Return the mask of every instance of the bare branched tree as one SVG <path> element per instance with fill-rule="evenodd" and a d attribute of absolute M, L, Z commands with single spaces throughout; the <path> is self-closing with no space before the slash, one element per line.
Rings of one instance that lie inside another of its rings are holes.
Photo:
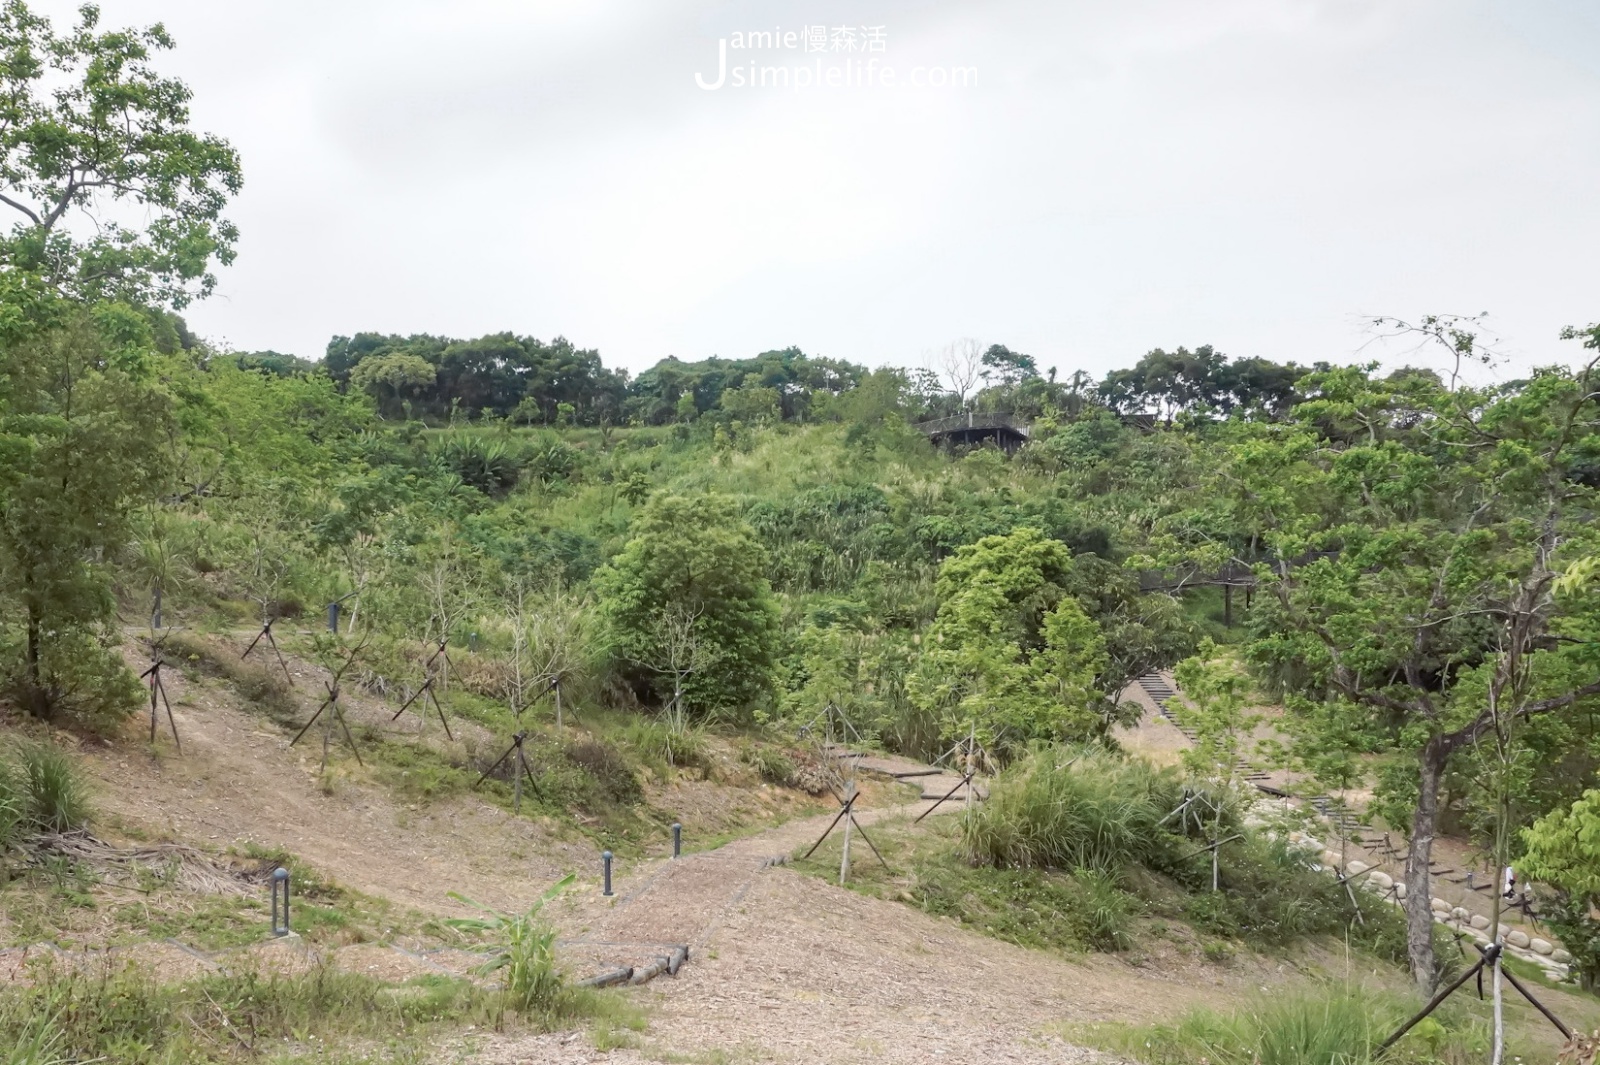
<path fill-rule="evenodd" d="M 656 662 L 646 663 L 647 667 L 672 679 L 673 693 L 666 712 L 668 727 L 675 734 L 682 734 L 688 726 L 688 709 L 685 699 L 685 685 L 690 676 L 709 665 L 711 657 L 709 650 L 699 638 L 694 628 L 699 612 L 675 603 L 661 614 L 656 622 L 658 655 Z"/>
<path fill-rule="evenodd" d="M 430 564 L 421 570 L 419 580 L 430 611 L 425 636 L 427 641 L 434 644 L 444 643 L 456 623 L 469 615 L 482 598 L 482 590 L 453 547 L 447 547 Z M 442 691 L 448 690 L 448 658 L 441 657 L 438 664 L 437 686 Z"/>
<path fill-rule="evenodd" d="M 974 393 L 983 369 L 981 344 L 975 338 L 963 338 L 948 345 L 934 355 L 934 368 L 950 392 L 956 394 L 965 406 Z"/>
<path fill-rule="evenodd" d="M 506 700 L 517 713 L 548 690 L 553 694 L 557 726 L 563 723 L 563 687 L 573 680 L 585 676 L 589 667 L 588 651 L 592 643 L 589 604 L 585 598 L 558 586 L 536 594 L 520 583 L 513 587 L 510 621 L 512 640 L 511 675 L 506 682 Z"/>
<path fill-rule="evenodd" d="M 1488 311 L 1473 315 L 1442 314 L 1425 316 L 1414 322 L 1386 316 L 1372 317 L 1368 324 L 1375 340 L 1412 339 L 1417 343 L 1407 353 L 1413 354 L 1435 346 L 1442 347 L 1452 361 L 1449 377 L 1449 391 L 1456 391 L 1464 363 L 1489 366 L 1503 358 L 1498 348 L 1499 338 L 1490 333 L 1486 326 Z"/>
<path fill-rule="evenodd" d="M 510 621 L 512 643 L 509 661 L 511 669 L 501 684 L 502 697 L 514 714 L 519 718 L 528 701 L 529 689 L 535 681 L 528 648 L 528 624 L 529 594 L 523 583 L 517 582 L 511 590 Z"/>
<path fill-rule="evenodd" d="M 264 502 L 248 508 L 240 517 L 249 537 L 239 573 L 240 581 L 251 601 L 257 603 L 262 623 L 273 619 L 275 608 L 291 571 L 295 536 L 271 507 Z"/>
<path fill-rule="evenodd" d="M 588 666 L 588 648 L 592 645 L 591 617 L 586 599 L 557 585 L 533 609 L 524 614 L 524 623 L 530 659 L 536 680 L 552 690 L 558 728 L 563 722 L 563 689 L 569 682 L 586 674 Z"/>

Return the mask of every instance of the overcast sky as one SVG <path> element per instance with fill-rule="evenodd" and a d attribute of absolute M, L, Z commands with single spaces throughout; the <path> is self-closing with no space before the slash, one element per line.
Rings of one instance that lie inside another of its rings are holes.
<path fill-rule="evenodd" d="M 242 154 L 247 185 L 230 213 L 243 230 L 239 258 L 211 300 L 187 312 L 194 329 L 241 350 L 269 349 L 319 358 L 330 336 L 358 331 L 563 335 L 636 372 L 662 357 L 743 356 L 782 346 L 874 364 L 912 364 L 961 336 L 1008 344 L 1066 372 L 1128 365 L 1149 348 L 1212 343 L 1230 355 L 1347 361 L 1362 354 L 1363 316 L 1490 311 L 1514 369 L 1578 357 L 1558 329 L 1600 318 L 1600 5 L 1590 0 L 1062 0 L 998 2 L 579 0 L 102 0 L 105 25 L 164 21 L 179 43 L 162 66 L 191 83 L 197 125 L 229 138 Z M 789 87 L 736 86 L 733 66 L 783 67 Z M 782 29 L 797 47 L 741 50 L 735 33 Z M 804 29 L 828 27 L 827 51 L 805 51 Z M 68 22 L 71 3 L 35 5 Z M 716 85 L 722 39 L 730 69 Z"/>

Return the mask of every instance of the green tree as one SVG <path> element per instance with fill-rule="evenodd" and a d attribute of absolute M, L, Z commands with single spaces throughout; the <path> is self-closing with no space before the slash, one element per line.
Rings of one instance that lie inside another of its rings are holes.
<path fill-rule="evenodd" d="M 1194 730 L 1194 743 L 1182 753 L 1183 763 L 1193 777 L 1206 786 L 1205 809 L 1195 809 L 1197 819 L 1209 812 L 1213 892 L 1219 889 L 1219 862 L 1224 823 L 1239 791 L 1238 772 L 1260 715 L 1249 712 L 1251 690 L 1248 677 L 1235 661 L 1219 657 L 1216 645 L 1204 640 L 1197 655 L 1179 664 L 1174 675 L 1188 702 L 1179 707 L 1179 719 Z"/>
<path fill-rule="evenodd" d="M 1319 748 L 1351 743 L 1388 754 L 1390 771 L 1380 774 L 1378 812 L 1411 830 L 1406 866 L 1408 947 L 1413 975 L 1425 989 L 1435 981 L 1428 867 L 1441 809 L 1441 783 L 1454 757 L 1526 720 L 1569 711 L 1600 691 L 1595 595 L 1581 594 L 1559 601 L 1554 582 L 1570 559 L 1593 551 L 1594 469 L 1597 379 L 1593 362 L 1575 372 L 1552 368 L 1511 389 L 1445 391 L 1425 376 L 1378 381 L 1360 367 L 1314 374 L 1301 383 L 1309 396 L 1282 426 L 1234 424 L 1228 434 L 1230 461 L 1202 506 L 1180 521 L 1192 534 L 1233 523 L 1232 541 L 1259 545 L 1270 562 L 1258 564 L 1271 600 L 1257 614 L 1246 654 L 1262 679 L 1291 697 L 1299 743 Z M 1600 345 L 1600 330 L 1583 334 L 1591 348 Z"/>
<path fill-rule="evenodd" d="M 1219 657 L 1217 646 L 1205 640 L 1196 656 L 1181 662 L 1175 671 L 1175 677 L 1189 704 L 1179 708 L 1179 717 L 1196 732 L 1194 743 L 1183 755 L 1185 766 L 1197 778 L 1215 785 L 1220 791 L 1231 792 L 1236 785 L 1239 765 L 1247 754 L 1253 728 L 1260 720 L 1260 715 L 1249 712 L 1250 696 L 1249 678 L 1236 662 Z"/>
<path fill-rule="evenodd" d="M 911 696 L 927 711 L 938 715 L 947 737 L 976 732 L 988 746 L 1015 746 L 1032 738 L 1081 739 L 1104 732 L 1110 722 L 1098 712 L 1106 705 L 1100 683 L 1109 661 L 1101 629 L 1067 590 L 1072 578 L 1070 549 L 1035 529 L 1023 528 L 1003 536 L 990 536 L 961 548 L 942 564 L 936 586 L 940 608 L 925 637 L 924 652 L 910 683 Z"/>
<path fill-rule="evenodd" d="M 736 517 L 732 503 L 721 498 L 659 495 L 651 499 L 631 526 L 632 537 L 621 553 L 595 575 L 603 635 L 620 677 L 642 696 L 662 706 L 678 691 L 678 705 L 700 713 L 729 712 L 745 717 L 768 701 L 774 685 L 777 638 L 777 610 L 765 572 L 765 553 L 751 529 Z M 677 639 L 678 622 L 687 618 L 688 633 Z"/>
<path fill-rule="evenodd" d="M 721 395 L 720 406 L 733 417 L 750 424 L 764 424 L 780 418 L 780 395 L 776 388 L 762 387 L 748 380 L 739 388 L 726 389 Z"/>
<path fill-rule="evenodd" d="M 19 0 L 0 4 L 0 207 L 15 223 L 0 239 L 0 430 L 0 588 L 22 613 L 19 662 L 7 665 L 27 707 L 43 715 L 65 706 L 92 711 L 119 709 L 127 698 L 126 672 L 98 647 L 113 613 L 109 565 L 129 536 L 128 515 L 137 501 L 152 497 L 172 456 L 173 404 L 159 347 L 176 350 L 181 339 L 154 302 L 179 307 L 213 288 L 212 264 L 231 262 L 236 231 L 220 212 L 240 186 L 238 158 L 225 141 L 190 130 L 187 86 L 156 74 L 150 57 L 173 46 L 163 27 L 100 32 L 96 6 L 82 6 L 78 26 L 63 35 Z M 139 227 L 118 219 L 140 216 Z"/>
<path fill-rule="evenodd" d="M 6 458 L 0 501 L 0 590 L 23 614 L 20 656 L 4 664 L 23 705 L 42 718 L 63 707 L 94 717 L 127 709 L 127 690 L 98 648 L 114 615 L 109 562 L 130 538 L 130 515 L 137 502 L 151 497 L 164 480 L 164 443 L 173 426 L 171 399 L 153 379 L 158 356 L 150 347 L 146 317 L 123 305 L 100 304 L 77 312 L 62 325 L 0 351 L 0 367 L 14 391 L 0 418 L 0 451 Z"/>
<path fill-rule="evenodd" d="M 398 408 L 403 399 L 418 395 L 434 386 L 436 374 L 435 368 L 423 358 L 408 354 L 393 354 L 363 359 L 351 372 L 349 381 L 352 388 L 372 395 L 383 408 L 391 412 Z"/>
<path fill-rule="evenodd" d="M 1002 344 L 993 344 L 981 355 L 982 377 L 993 385 L 1004 388 L 1012 388 L 1026 380 L 1039 377 L 1035 357 L 1013 351 Z"/>
<path fill-rule="evenodd" d="M 7 0 L 0 8 L 0 208 L 9 208 L 17 225 L 0 240 L 0 295 L 37 297 L 42 291 L 82 300 L 112 297 L 135 302 L 165 302 L 178 306 L 213 289 L 212 262 L 231 263 L 237 230 L 220 215 L 226 203 L 242 187 L 237 155 L 225 141 L 189 128 L 189 90 L 181 81 L 161 77 L 150 64 L 152 54 L 174 46 L 161 24 L 139 30 L 99 31 L 99 8 L 85 3 L 77 27 L 62 35 L 21 0 Z M 128 206 L 148 220 L 138 228 L 119 223 L 109 210 L 113 205 Z M 75 229 L 69 222 L 75 213 L 88 224 Z"/>
<path fill-rule="evenodd" d="M 1556 890 L 1555 896 L 1541 904 L 1542 914 L 1573 957 L 1572 967 L 1584 989 L 1593 990 L 1600 976 L 1600 919 L 1593 915 L 1600 909 L 1600 790 L 1589 790 L 1567 808 L 1556 809 L 1521 832 L 1525 853 L 1519 864 L 1524 877 L 1539 881 Z"/>

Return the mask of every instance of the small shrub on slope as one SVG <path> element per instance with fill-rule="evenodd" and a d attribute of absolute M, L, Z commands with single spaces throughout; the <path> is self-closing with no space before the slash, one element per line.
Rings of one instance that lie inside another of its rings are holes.
<path fill-rule="evenodd" d="M 25 792 L 24 820 L 28 827 L 37 832 L 62 833 L 83 827 L 89 816 L 87 792 L 76 766 L 65 753 L 44 744 L 32 744 L 22 748 L 19 753 L 21 783 Z"/>
<path fill-rule="evenodd" d="M 1116 872 L 1133 864 L 1167 865 L 1175 838 L 1161 822 L 1182 800 L 1182 788 L 1176 775 L 1136 760 L 1121 760 L 1098 750 L 1073 751 L 1057 747 L 1037 751 L 998 777 L 990 797 L 965 820 L 962 841 L 971 862 L 999 867 Z"/>
<path fill-rule="evenodd" d="M 491 934 L 496 940 L 494 958 L 482 968 L 484 972 L 501 972 L 511 1004 L 521 1012 L 549 1016 L 557 1011 L 565 983 L 556 968 L 554 953 L 555 931 L 541 916 L 542 907 L 571 885 L 575 874 L 569 874 L 545 891 L 525 913 L 516 915 L 499 914 L 452 892 L 450 897 L 483 911 L 487 917 L 454 919 L 446 923 L 460 930 Z"/>

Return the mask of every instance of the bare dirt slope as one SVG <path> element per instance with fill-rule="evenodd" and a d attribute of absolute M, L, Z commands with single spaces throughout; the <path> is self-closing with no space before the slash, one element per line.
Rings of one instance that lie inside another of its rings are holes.
<path fill-rule="evenodd" d="M 243 712 L 220 685 L 186 681 L 178 671 L 167 671 L 166 680 L 184 750 L 181 758 L 163 738 L 151 753 L 122 746 L 88 752 L 87 766 L 97 782 L 97 805 L 133 828 L 210 846 L 247 845 L 286 849 L 347 886 L 428 913 L 456 913 L 462 909 L 445 894 L 453 889 L 492 906 L 514 907 L 528 899 L 530 884 L 547 884 L 592 855 L 591 846 L 558 839 L 549 828 L 476 800 L 443 801 L 417 810 L 396 802 L 384 789 L 351 781 L 337 783 L 331 796 L 322 788 L 320 736 L 309 736 L 294 748 L 283 731 L 258 715 Z M 377 713 L 352 703 L 352 722 Z"/>

